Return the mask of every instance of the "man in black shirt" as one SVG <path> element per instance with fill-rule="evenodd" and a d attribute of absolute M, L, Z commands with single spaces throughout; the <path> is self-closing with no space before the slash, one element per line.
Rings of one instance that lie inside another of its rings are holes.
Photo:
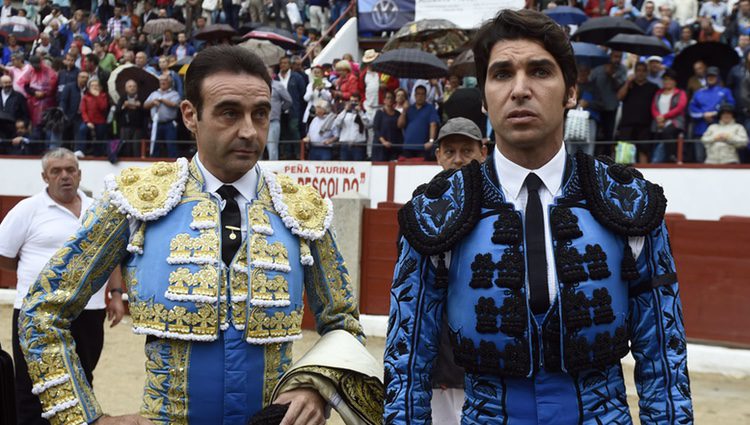
<path fill-rule="evenodd" d="M 619 140 L 636 141 L 647 140 L 651 138 L 650 129 L 652 118 L 651 107 L 654 96 L 659 87 L 647 80 L 647 67 L 645 63 L 639 61 L 636 65 L 634 74 L 629 77 L 627 82 L 620 88 L 617 94 L 619 100 L 623 101 L 622 114 L 619 127 Z M 651 150 L 651 144 L 637 144 L 639 162 L 648 162 Z"/>

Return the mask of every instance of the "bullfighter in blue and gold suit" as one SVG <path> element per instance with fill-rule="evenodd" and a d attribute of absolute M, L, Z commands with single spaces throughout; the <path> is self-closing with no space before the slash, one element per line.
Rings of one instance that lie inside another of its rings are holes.
<path fill-rule="evenodd" d="M 255 197 L 242 212 L 244 225 L 227 237 L 245 237 L 230 263 L 222 261 L 222 200 L 209 192 L 205 167 L 197 155 L 191 162 L 181 158 L 173 163 L 157 163 L 147 168 L 129 168 L 108 180 L 102 200 L 87 214 L 81 231 L 52 258 L 25 301 L 22 323 L 22 342 L 36 394 L 41 398 L 45 416 L 53 424 L 92 423 L 104 414 L 80 368 L 68 327 L 117 264 L 123 264 L 135 334 L 146 334 L 146 381 L 140 415 L 158 424 L 246 424 L 249 418 L 289 388 L 314 388 L 349 420 L 373 423 L 382 411 L 378 397 L 379 383 L 362 345 L 364 339 L 348 275 L 329 228 L 332 218 L 332 205 L 309 186 L 297 185 L 290 177 L 265 171 L 257 165 L 246 174 L 255 180 Z M 302 337 L 303 292 L 316 318 L 318 330 L 324 337 L 299 365 L 292 366 L 292 342 Z M 259 105 L 250 104 L 254 125 L 266 122 L 266 102 Z M 253 127 L 241 127 L 248 140 L 241 144 L 252 147 Z M 246 81 L 244 73 L 230 69 L 230 77 Z M 323 354 L 325 343 L 334 345 L 334 354 Z M 255 84 L 265 90 L 264 81 L 257 77 Z M 232 50 L 217 53 L 245 55 Z M 199 152 L 207 146 L 199 138 Z M 255 59 L 265 75 L 265 67 Z"/>
<path fill-rule="evenodd" d="M 384 416 L 385 424 L 430 424 L 431 374 L 445 313 L 455 362 L 466 370 L 462 424 L 557 425 L 632 424 L 620 359 L 631 351 L 636 362 L 635 375 L 642 424 L 687 424 L 693 421 L 687 367 L 685 334 L 674 262 L 663 217 L 667 204 L 661 188 L 647 181 L 634 169 L 582 154 L 568 155 L 562 142 L 563 109 L 575 104 L 575 87 L 562 85 L 576 82 L 572 50 L 559 27 L 538 11 L 505 11 L 480 31 L 474 49 L 478 69 L 486 70 L 485 98 L 499 145 L 482 165 L 475 162 L 457 171 L 444 171 L 419 189 L 398 214 L 402 235 L 391 293 L 391 308 L 385 355 L 386 402 Z M 530 235 L 543 234 L 541 247 Z M 531 283 L 542 272 L 541 286 Z M 546 261 L 534 263 L 547 249 Z M 533 227 L 532 215 L 540 220 Z"/>

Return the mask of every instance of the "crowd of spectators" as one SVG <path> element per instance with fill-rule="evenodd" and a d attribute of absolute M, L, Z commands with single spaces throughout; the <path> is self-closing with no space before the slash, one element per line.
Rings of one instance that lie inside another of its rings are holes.
<path fill-rule="evenodd" d="M 486 141 L 492 140 L 474 77 L 458 75 L 432 80 L 402 79 L 370 70 L 379 53 L 370 49 L 356 62 L 351 55 L 311 68 L 308 64 L 322 47 L 318 40 L 349 5 L 349 0 L 133 0 L 120 4 L 113 1 L 28 0 L 16 6 L 4 0 L 0 20 L 23 15 L 39 29 L 39 37 L 22 43 L 13 34 L 3 37 L 0 115 L 0 154 L 35 154 L 64 143 L 83 156 L 168 156 L 190 155 L 194 145 L 175 141 L 191 139 L 181 122 L 178 105 L 184 94 L 181 65 L 210 43 L 226 43 L 232 40 L 202 41 L 194 35 L 212 23 L 225 23 L 238 29 L 268 25 L 286 28 L 305 50 L 291 51 L 269 70 L 274 79 L 267 152 L 268 159 L 301 159 L 318 160 L 434 160 L 433 143 L 441 123 L 455 116 L 469 117 L 481 128 Z M 638 162 L 674 162 L 678 157 L 674 140 L 683 135 L 687 142 L 681 155 L 686 162 L 748 162 L 747 131 L 750 127 L 750 0 L 592 0 L 570 3 L 592 16 L 619 16 L 629 19 L 650 35 L 660 38 L 673 52 L 664 56 L 643 57 L 618 51 L 609 52 L 610 62 L 593 68 L 579 63 L 578 106 L 589 111 L 589 137 L 574 145 L 592 153 L 614 154 L 614 141 L 621 140 L 636 143 Z M 671 64 L 684 48 L 710 41 L 725 43 L 738 55 L 739 63 L 727 73 L 699 60 L 684 87 L 677 87 L 678 78 Z M 149 93 L 139 89 L 137 81 L 129 80 L 119 94 L 113 97 L 110 74 L 122 64 L 131 64 L 158 77 L 158 88 Z M 173 18 L 185 24 L 184 32 L 149 35 L 142 30 L 149 20 Z M 539 9 L 556 7 L 555 2 L 529 3 Z M 151 148 L 141 140 L 159 140 Z"/>

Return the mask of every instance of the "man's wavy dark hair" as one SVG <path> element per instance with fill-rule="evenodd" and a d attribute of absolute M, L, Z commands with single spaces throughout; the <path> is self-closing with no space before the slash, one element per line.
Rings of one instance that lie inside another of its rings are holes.
<path fill-rule="evenodd" d="M 222 45 L 209 47 L 197 54 L 189 66 L 185 78 L 185 88 L 186 100 L 190 101 L 197 111 L 197 118 L 201 119 L 203 100 L 201 89 L 202 83 L 208 76 L 223 72 L 234 74 L 239 74 L 243 73 L 259 77 L 271 88 L 271 78 L 268 73 L 266 66 L 260 57 L 243 47 Z"/>
<path fill-rule="evenodd" d="M 503 10 L 493 19 L 484 24 L 478 31 L 474 38 L 473 47 L 478 85 L 483 97 L 491 49 L 497 42 L 507 40 L 529 40 L 538 42 L 551 54 L 561 69 L 567 92 L 570 88 L 576 86 L 577 76 L 577 69 L 572 47 L 567 36 L 561 27 L 545 14 L 527 9 L 520 10 Z"/>

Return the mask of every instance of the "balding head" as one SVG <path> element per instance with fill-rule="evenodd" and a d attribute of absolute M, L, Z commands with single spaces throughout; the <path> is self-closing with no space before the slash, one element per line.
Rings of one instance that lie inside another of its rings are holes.
<path fill-rule="evenodd" d="M 13 91 L 12 81 L 11 77 L 8 75 L 3 75 L 0 79 L 0 87 L 6 95 Z"/>

